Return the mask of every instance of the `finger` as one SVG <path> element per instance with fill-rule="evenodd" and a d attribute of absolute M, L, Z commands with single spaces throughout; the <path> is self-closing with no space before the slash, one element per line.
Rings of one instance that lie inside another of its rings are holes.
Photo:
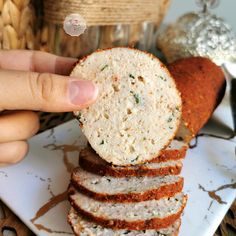
<path fill-rule="evenodd" d="M 0 154 L 1 152 L 0 159 L 0 163 L 1 165 L 12 164 L 16 163 L 23 159 L 24 157 L 27 153 L 28 149 L 28 145 L 26 141 L 13 141 L 15 142 L 1 143 L 0 146 Z"/>
<path fill-rule="evenodd" d="M 78 110 L 87 106 L 94 102 L 98 94 L 98 90 L 95 84 L 89 80 L 85 81 L 78 80 L 78 78 L 67 77 L 53 74 L 29 72 L 15 71 L 8 71 L 0 70 L 0 110 L 38 110 L 52 112 L 62 112 Z"/>
<path fill-rule="evenodd" d="M 0 118 L 0 128 L 1 132 L 0 139 L 0 143 L 2 143 L 20 140 L 25 140 L 31 137 L 38 131 L 39 127 L 39 119 L 36 113 L 35 113 L 31 111 L 19 111 L 17 112 L 12 112 L 9 114 L 1 115 Z"/>
<path fill-rule="evenodd" d="M 7 51 L 1 50 L 0 53 L 0 68 L 10 70 L 33 71 L 42 73 L 46 72 L 50 73 L 54 73 L 64 75 L 68 75 L 73 67 L 73 66 L 77 60 L 73 58 L 61 57 L 51 54 L 45 52 L 25 50 L 5 50 Z"/>

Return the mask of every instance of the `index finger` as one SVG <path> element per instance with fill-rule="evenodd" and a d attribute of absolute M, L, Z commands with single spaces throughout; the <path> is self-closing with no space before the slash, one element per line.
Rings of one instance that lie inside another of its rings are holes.
<path fill-rule="evenodd" d="M 0 50 L 0 69 L 12 70 L 31 71 L 42 73 L 46 72 L 49 73 L 53 73 L 63 75 L 68 75 L 70 72 L 77 59 L 57 56 L 49 53 L 37 51 L 21 50 Z"/>

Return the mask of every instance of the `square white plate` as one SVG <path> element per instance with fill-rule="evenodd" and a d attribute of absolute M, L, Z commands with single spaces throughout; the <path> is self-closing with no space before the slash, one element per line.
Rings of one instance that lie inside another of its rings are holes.
<path fill-rule="evenodd" d="M 66 217 L 69 207 L 68 201 L 60 201 L 61 193 L 66 192 L 70 177 L 69 168 L 78 164 L 78 151 L 86 142 L 78 127 L 77 121 L 73 120 L 56 128 L 33 137 L 30 141 L 30 150 L 24 161 L 16 165 L 0 169 L 0 194 L 1 198 L 22 220 L 28 227 L 38 235 L 70 235 L 71 231 L 66 221 Z M 236 180 L 236 163 L 235 150 L 236 142 L 209 137 L 199 137 L 198 143 L 197 147 L 188 151 L 187 156 L 184 162 L 183 175 L 185 178 L 185 191 L 188 195 L 189 199 L 183 218 L 181 229 L 180 236 L 211 236 L 217 228 L 231 204 L 236 196 L 235 184 Z M 36 220 L 33 225 L 31 221 L 35 216 L 36 212 L 46 203 L 52 198 L 57 199 L 59 203 L 53 207 L 41 217 Z M 216 192 L 225 203 L 221 204 L 209 196 L 208 192 L 203 191 L 202 187 L 207 191 L 212 191 L 228 184 L 230 185 L 226 188 Z M 34 225 L 36 224 L 41 224 L 41 230 Z"/>
<path fill-rule="evenodd" d="M 79 150 L 86 145 L 86 141 L 79 128 L 77 121 L 74 120 L 69 122 L 34 137 L 29 141 L 30 149 L 26 158 L 19 164 L 0 169 L 0 197 L 21 219 L 28 227 L 38 235 L 42 236 L 49 235 L 71 235 L 72 231 L 67 223 L 66 218 L 69 207 L 68 203 L 65 199 L 65 192 L 69 182 L 71 169 L 78 164 L 78 160 Z M 189 199 L 184 214 L 180 232 L 180 236 L 212 236 L 214 232 L 226 213 L 236 196 L 236 157 L 235 152 L 236 140 L 227 140 L 206 136 L 202 136 L 198 138 L 198 143 L 197 147 L 188 150 L 182 173 L 185 179 L 185 185 L 184 190 L 188 195 Z M 224 100 L 214 113 L 214 117 L 216 117 L 227 125 L 232 127 L 232 122 L 231 115 L 228 104 L 228 96 L 225 96 Z M 32 224 L 32 220 L 38 212 L 39 217 Z M 47 203 L 48 209 L 42 208 Z M 217 129 L 213 127 L 214 132 Z"/>

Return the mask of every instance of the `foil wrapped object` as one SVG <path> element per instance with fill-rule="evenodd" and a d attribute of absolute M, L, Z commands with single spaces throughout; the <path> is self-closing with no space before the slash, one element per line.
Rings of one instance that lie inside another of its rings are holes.
<path fill-rule="evenodd" d="M 161 49 L 169 63 L 177 59 L 193 56 L 200 56 L 209 58 L 219 65 L 229 61 L 234 62 L 236 61 L 236 40 L 235 36 L 232 31 L 231 27 L 221 18 L 217 16 L 212 14 L 208 12 L 192 13 L 188 13 L 179 18 L 175 23 L 168 26 L 158 35 L 157 40 L 157 47 Z"/>

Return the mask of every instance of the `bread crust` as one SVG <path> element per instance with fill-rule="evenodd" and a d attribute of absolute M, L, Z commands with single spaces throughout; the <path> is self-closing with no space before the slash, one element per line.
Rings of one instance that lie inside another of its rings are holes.
<path fill-rule="evenodd" d="M 170 161 L 175 160 L 180 160 L 184 158 L 185 158 L 187 150 L 187 144 L 186 146 L 182 146 L 180 149 L 176 150 L 166 149 L 161 151 L 160 155 L 149 161 L 151 163 L 157 163 Z"/>
<path fill-rule="evenodd" d="M 187 196 L 185 195 L 184 199 L 185 199 L 183 204 L 180 210 L 176 213 L 163 218 L 153 218 L 148 220 L 144 220 L 128 221 L 116 219 L 108 219 L 101 217 L 94 216 L 94 215 L 81 209 L 73 200 L 69 195 L 69 200 L 71 205 L 75 210 L 88 219 L 93 221 L 104 227 L 106 227 L 114 229 L 121 229 L 136 230 L 159 229 L 166 228 L 173 224 L 177 219 L 179 219 L 186 205 L 187 200 Z"/>
<path fill-rule="evenodd" d="M 179 234 L 180 229 L 182 222 L 183 221 L 181 221 L 179 226 L 175 233 L 174 232 L 173 236 L 178 236 Z M 170 236 L 172 236 L 171 234 Z"/>
<path fill-rule="evenodd" d="M 81 225 L 78 225 L 80 226 L 78 231 L 78 228 L 77 231 L 74 226 L 74 224 L 69 216 L 69 215 L 68 213 L 67 220 L 67 221 L 70 225 L 73 231 L 76 236 L 80 236 L 80 233 L 78 232 L 80 230 L 81 231 L 83 230 L 83 226 Z M 171 234 L 166 235 L 168 236 L 178 236 L 182 221 L 181 223 L 181 219 L 176 219 L 180 221 L 179 225 L 175 232 Z M 79 224 L 79 222 L 77 223 Z"/>
<path fill-rule="evenodd" d="M 220 67 L 215 64 L 210 60 L 206 58 L 198 57 L 194 57 L 190 58 L 182 59 L 176 61 L 172 63 L 167 66 L 170 72 L 176 81 L 177 87 L 181 93 L 182 103 L 182 119 L 185 126 L 189 129 L 190 133 L 184 140 L 188 142 L 194 137 L 210 118 L 214 110 L 222 99 L 225 91 L 226 83 L 225 77 Z"/>
<path fill-rule="evenodd" d="M 87 147 L 80 152 L 79 164 L 83 169 L 98 175 L 107 176 L 112 176 L 120 178 L 120 177 L 143 176 L 155 176 L 172 175 L 176 175 L 180 174 L 182 167 L 182 163 L 174 166 L 169 166 L 158 168 L 150 168 L 140 165 L 137 169 L 131 166 L 123 167 L 117 167 L 111 164 L 107 163 L 103 164 L 90 161 L 87 157 L 90 155 L 95 155 L 100 158 L 91 147 Z M 158 157 L 150 161 L 150 163 L 158 163 L 170 161 L 176 161 L 181 160 L 186 156 L 187 147 L 185 146 L 181 148 L 181 151 L 177 150 L 163 150 L 160 158 Z"/>
<path fill-rule="evenodd" d="M 108 163 L 106 165 L 102 165 L 91 161 L 86 158 L 87 153 L 86 149 L 83 149 L 80 153 L 79 163 L 80 165 L 83 169 L 96 174 L 104 176 L 122 177 L 143 176 L 155 176 L 174 175 L 179 175 L 182 169 L 182 164 L 181 164 L 174 166 L 170 166 L 159 168 L 150 168 L 140 165 L 139 168 L 129 167 L 121 167 L 117 168 L 117 167 Z M 159 162 L 159 159 L 158 161 L 154 160 L 150 161 L 153 162 Z M 163 156 L 163 159 L 167 157 Z M 94 151 L 91 149 L 94 153 L 96 155 Z M 174 155 L 171 156 L 174 157 Z"/>
<path fill-rule="evenodd" d="M 72 174 L 71 185 L 72 190 L 69 190 L 69 193 L 73 193 L 73 187 L 78 191 L 86 195 L 99 201 L 114 202 L 120 202 L 124 203 L 129 202 L 138 202 L 150 200 L 157 200 L 164 197 L 172 197 L 183 190 L 184 179 L 181 177 L 178 182 L 173 183 L 169 184 L 166 184 L 155 189 L 151 189 L 144 192 L 137 193 L 132 192 L 128 193 L 118 193 L 114 194 L 100 193 L 95 192 L 87 188 L 80 184 L 79 176 L 74 174 Z"/>

